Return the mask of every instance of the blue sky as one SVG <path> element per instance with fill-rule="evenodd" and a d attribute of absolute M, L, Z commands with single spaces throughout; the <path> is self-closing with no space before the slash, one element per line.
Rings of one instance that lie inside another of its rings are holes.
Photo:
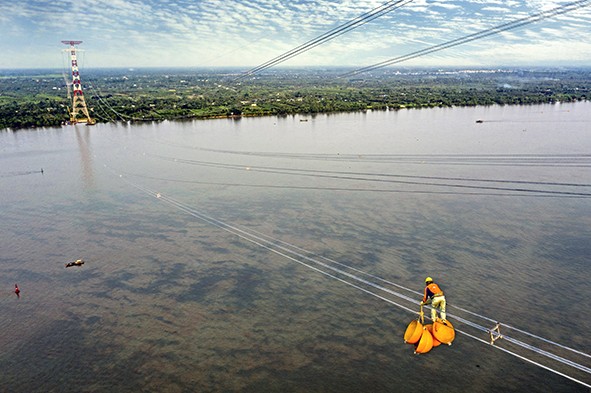
<path fill-rule="evenodd" d="M 63 68 L 64 62 L 61 40 L 81 40 L 84 51 L 80 56 L 83 67 L 135 67 L 158 66 L 206 67 L 233 66 L 248 68 L 258 65 L 380 5 L 387 0 L 75 0 L 0 0 L 0 68 Z M 412 3 L 282 64 L 286 66 L 349 66 L 362 67 L 482 30 L 567 3 L 567 1 L 532 0 L 415 0 Z M 591 66 L 591 5 L 579 10 L 489 38 L 408 61 L 399 66 L 473 66 L 562 65 Z"/>

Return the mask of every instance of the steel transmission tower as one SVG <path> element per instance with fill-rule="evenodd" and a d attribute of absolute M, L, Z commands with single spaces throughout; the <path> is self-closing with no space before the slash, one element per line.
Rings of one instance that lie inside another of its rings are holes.
<path fill-rule="evenodd" d="M 69 49 L 64 50 L 70 53 L 72 80 L 71 84 L 72 86 L 72 108 L 70 111 L 70 121 L 72 124 L 81 123 L 85 123 L 91 125 L 96 124 L 95 120 L 91 118 L 87 107 L 82 87 L 78 65 L 77 54 L 78 48 L 75 46 L 83 42 L 81 41 L 61 41 L 64 45 L 69 45 Z"/>

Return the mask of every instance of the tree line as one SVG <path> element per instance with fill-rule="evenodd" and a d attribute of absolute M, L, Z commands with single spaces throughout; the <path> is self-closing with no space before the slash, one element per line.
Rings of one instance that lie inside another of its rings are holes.
<path fill-rule="evenodd" d="M 337 77 L 345 71 L 337 69 L 327 70 L 282 69 L 247 78 L 239 78 L 235 70 L 208 71 L 183 69 L 168 70 L 150 69 L 141 70 L 102 69 L 85 71 L 82 79 L 87 104 L 93 117 L 99 122 L 191 119 L 200 119 L 221 117 L 308 114 L 350 111 L 488 105 L 519 105 L 589 100 L 591 87 L 591 69 L 564 69 L 426 70 L 385 70 L 369 75 L 346 79 Z M 0 72 L 0 129 L 17 129 L 60 125 L 69 120 L 68 109 L 70 104 L 63 75 L 56 71 L 22 71 Z"/>

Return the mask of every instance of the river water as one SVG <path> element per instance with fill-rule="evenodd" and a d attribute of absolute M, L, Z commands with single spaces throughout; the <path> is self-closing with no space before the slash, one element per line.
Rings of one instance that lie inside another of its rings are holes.
<path fill-rule="evenodd" d="M 559 392 L 588 391 L 590 361 L 591 149 L 591 102 L 556 105 L 456 108 L 178 122 L 65 126 L 57 129 L 0 131 L 0 392 L 228 392 L 384 392 L 420 390 L 493 392 L 504 391 Z M 458 330 L 454 344 L 414 356 L 412 346 L 403 342 L 404 329 L 416 316 L 425 276 L 432 276 L 447 294 L 449 319 Z M 498 321 L 506 337 L 490 345 L 487 331 Z M 81 267 L 65 268 L 63 264 L 81 258 L 87 262 Z M 540 355 L 540 350 L 551 351 L 560 359 Z M 21 288 L 20 300 L 14 293 L 15 282 Z"/>

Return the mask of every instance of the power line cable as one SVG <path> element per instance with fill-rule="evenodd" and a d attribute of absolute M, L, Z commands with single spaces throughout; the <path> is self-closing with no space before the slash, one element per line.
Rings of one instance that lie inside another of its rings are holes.
<path fill-rule="evenodd" d="M 491 28 L 443 43 L 439 44 L 417 51 L 372 65 L 360 68 L 342 75 L 339 77 L 348 77 L 399 63 L 435 52 L 453 47 L 507 31 L 521 27 L 549 18 L 567 13 L 591 5 L 590 0 L 581 0 L 566 4 L 550 10 L 531 15 L 527 17 L 508 22 Z"/>
<path fill-rule="evenodd" d="M 418 303 L 414 299 L 399 292 L 391 290 L 373 282 L 320 261 L 312 256 L 302 254 L 301 252 L 312 253 L 293 245 L 268 236 L 260 236 L 255 232 L 242 229 L 207 215 L 179 201 L 148 188 L 128 180 L 121 175 L 118 176 L 127 184 L 180 210 L 236 236 L 315 271 L 396 306 L 416 314 L 412 309 L 376 293 L 362 285 L 388 293 L 410 303 Z M 511 337 L 503 335 L 504 339 L 508 342 L 552 360 L 574 368 L 587 374 L 591 374 L 591 368 Z M 582 385 L 590 388 L 591 385 L 579 379 L 522 355 L 521 355 L 497 345 L 493 347 Z M 484 332 L 490 332 L 487 328 L 464 318 L 453 315 L 454 318 L 468 326 Z M 457 332 L 465 335 L 485 344 L 489 344 L 488 342 L 463 330 L 455 328 Z M 110 172 L 116 175 L 114 171 L 105 165 Z M 552 341 L 544 339 L 545 342 L 552 343 Z M 560 347 L 569 348 L 563 346 L 559 344 Z M 398 285 L 404 289 L 408 289 Z"/>
<path fill-rule="evenodd" d="M 296 153 L 272 153 L 225 150 L 194 147 L 171 143 L 149 138 L 142 138 L 161 144 L 195 150 L 208 151 L 217 153 L 278 158 L 324 160 L 329 157 L 336 158 L 340 161 L 353 162 L 366 162 L 359 157 L 379 157 L 383 158 L 392 157 L 413 157 L 422 161 L 432 160 L 434 156 L 438 159 L 436 163 L 441 164 L 440 158 L 465 159 L 474 160 L 480 162 L 484 161 L 488 163 L 501 162 L 522 163 L 526 162 L 545 163 L 554 166 L 560 166 L 564 163 L 577 163 L 584 167 L 591 166 L 591 155 L 583 154 L 539 155 L 467 155 L 427 155 L 417 156 L 413 155 L 365 154 L 342 154 Z M 412 175 L 368 172 L 337 171 L 321 170 L 301 170 L 304 171 L 351 175 L 358 175 L 437 180 L 447 180 L 467 182 L 504 183 L 575 187 L 591 187 L 591 183 L 573 183 L 519 180 L 454 177 Z M 393 161 L 382 161 L 389 164 Z"/>
<path fill-rule="evenodd" d="M 321 169 L 312 169 L 272 166 L 253 166 L 245 164 L 232 164 L 221 162 L 186 159 L 161 155 L 138 150 L 132 146 L 124 148 L 144 157 L 148 156 L 161 160 L 175 163 L 242 171 L 268 173 L 351 181 L 374 182 L 389 184 L 398 184 L 434 188 L 439 187 L 456 188 L 470 190 L 480 190 L 480 192 L 462 192 L 427 190 L 360 188 L 345 187 L 280 185 L 276 184 L 271 185 L 247 183 L 223 182 L 212 182 L 200 180 L 166 178 L 142 174 L 124 173 L 132 177 L 180 183 L 242 187 L 338 191 L 392 193 L 441 194 L 450 195 L 557 197 L 590 198 L 591 192 L 583 189 L 591 187 L 590 183 L 577 183 L 480 178 L 462 177 L 413 175 L 377 172 L 342 171 Z M 542 188 L 523 188 L 524 185 L 544 187 Z M 495 155 L 483 155 L 487 157 L 498 157 Z M 506 154 L 500 157 L 507 158 Z"/>
<path fill-rule="evenodd" d="M 360 176 L 355 173 L 349 174 L 345 172 L 341 173 L 332 171 L 317 170 L 297 169 L 281 167 L 248 166 L 237 164 L 232 164 L 166 157 L 154 154 L 147 153 L 145 154 L 162 160 L 176 162 L 185 164 L 226 169 L 279 174 L 320 178 L 386 183 L 429 186 L 434 187 L 445 187 L 465 189 L 473 189 L 495 191 L 505 191 L 521 193 L 529 193 L 568 196 L 591 197 L 591 192 L 585 192 L 564 191 L 556 190 L 546 190 L 527 188 L 518 188 L 494 186 L 473 185 L 452 183 L 441 183 L 426 181 L 414 180 L 398 180 L 379 178 L 369 178 L 365 176 Z"/>
<path fill-rule="evenodd" d="M 320 258 L 334 264 L 353 271 L 364 276 L 369 277 L 380 282 L 396 287 L 417 295 L 423 295 L 423 292 L 419 292 L 373 274 L 368 273 L 361 270 L 327 257 L 320 256 Z M 539 340 L 585 357 L 591 358 L 591 355 L 574 349 L 523 330 L 504 323 L 500 325 Z M 295 245 L 289 243 L 272 237 L 261 232 L 255 230 L 251 228 L 250 231 L 264 237 L 270 238 L 272 240 L 306 253 L 312 254 L 312 252 Z M 492 323 L 497 323 L 497 321 L 480 314 L 473 312 L 459 306 L 448 304 L 449 308 L 454 308 Z"/>
<path fill-rule="evenodd" d="M 94 113 L 95 115 L 96 116 L 107 122 L 111 122 L 115 123 L 116 119 L 113 118 L 108 110 L 103 106 L 102 99 L 99 94 L 94 94 L 93 99 L 95 95 L 97 98 L 96 102 L 99 108 L 108 119 L 106 119 L 101 116 L 98 113 Z"/>
<path fill-rule="evenodd" d="M 525 195 L 512 193 L 488 192 L 469 192 L 447 191 L 424 190 L 410 189 L 388 189 L 366 188 L 336 187 L 304 186 L 269 184 L 240 183 L 224 182 L 214 182 L 195 180 L 187 180 L 167 178 L 137 174 L 125 172 L 121 173 L 133 178 L 141 178 L 176 183 L 210 185 L 224 187 L 239 187 L 256 188 L 279 189 L 302 190 L 327 191 L 355 192 L 376 193 L 418 194 L 441 195 L 483 196 L 508 197 L 519 197 L 554 198 L 591 198 L 591 196 L 565 195 L 527 194 Z"/>
<path fill-rule="evenodd" d="M 391 0 L 361 15 L 356 18 L 334 28 L 313 39 L 306 42 L 282 54 L 243 73 L 235 79 L 240 79 L 257 73 L 285 61 L 311 49 L 348 32 L 361 26 L 375 19 L 404 6 L 414 0 Z"/>
<path fill-rule="evenodd" d="M 196 146 L 189 146 L 153 138 L 137 136 L 142 139 L 160 144 L 186 149 L 226 154 L 263 157 L 268 158 L 287 158 L 291 159 L 348 162 L 394 163 L 419 164 L 423 165 L 432 164 L 438 165 L 442 164 L 449 165 L 482 165 L 517 166 L 541 166 L 564 167 L 591 167 L 591 154 L 585 154 L 454 154 L 403 154 L 375 153 L 299 153 L 247 151 L 208 148 Z M 587 184 L 570 184 L 563 183 L 559 185 L 587 186 Z M 503 182 L 501 179 L 494 182 Z"/>
<path fill-rule="evenodd" d="M 172 206 L 184 211 L 223 230 L 238 236 L 243 239 L 262 247 L 320 273 L 389 302 L 412 312 L 408 307 L 403 306 L 349 281 L 349 279 L 395 296 L 403 300 L 417 304 L 416 300 L 408 296 L 384 287 L 375 283 L 322 262 L 317 259 L 293 250 L 296 246 L 289 245 L 289 247 L 279 245 L 277 239 L 270 237 L 266 239 L 253 233 L 204 214 L 180 202 L 149 189 L 144 188 L 143 191 L 155 196 Z M 591 375 L 591 368 L 539 348 L 505 335 L 503 337 L 507 341 L 553 360 L 587 373 Z M 455 319 L 478 330 L 488 333 L 489 329 L 459 316 L 450 314 Z M 558 373 L 572 380 L 590 386 L 565 374 Z M 329 269 L 330 273 L 322 269 Z M 461 333 L 465 332 L 456 329 Z M 345 276 L 346 278 L 338 277 Z"/>

